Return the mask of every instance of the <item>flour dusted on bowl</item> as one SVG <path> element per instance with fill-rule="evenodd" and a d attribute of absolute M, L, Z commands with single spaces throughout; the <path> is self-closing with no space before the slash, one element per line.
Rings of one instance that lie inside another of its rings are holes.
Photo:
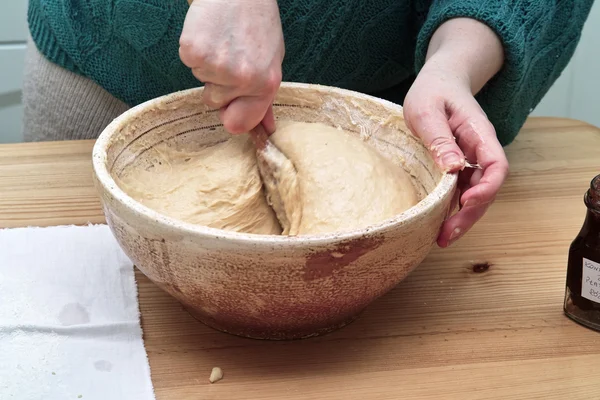
<path fill-rule="evenodd" d="M 325 124 L 287 121 L 279 121 L 271 140 L 292 162 L 297 170 L 302 214 L 297 234 L 301 235 L 337 232 L 360 228 L 377 223 L 401 213 L 417 203 L 419 198 L 407 172 L 381 155 L 376 150 L 356 136 Z M 162 144 L 153 149 L 162 161 L 149 168 L 129 168 L 116 180 L 123 190 L 141 203 L 168 216 L 195 224 L 240 232 L 279 235 L 283 231 L 274 213 L 267 203 L 256 163 L 255 148 L 248 135 L 240 135 L 218 144 L 195 152 L 179 151 Z M 297 197 L 283 201 L 298 201 Z"/>

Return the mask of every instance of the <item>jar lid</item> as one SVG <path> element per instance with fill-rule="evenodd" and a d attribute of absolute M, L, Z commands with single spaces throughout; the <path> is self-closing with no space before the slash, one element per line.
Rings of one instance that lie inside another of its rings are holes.
<path fill-rule="evenodd" d="M 600 211 L 600 175 L 598 175 L 594 178 L 593 178 L 590 184 L 590 188 L 587 192 L 586 197 L 586 202 L 587 206 L 599 211 Z"/>

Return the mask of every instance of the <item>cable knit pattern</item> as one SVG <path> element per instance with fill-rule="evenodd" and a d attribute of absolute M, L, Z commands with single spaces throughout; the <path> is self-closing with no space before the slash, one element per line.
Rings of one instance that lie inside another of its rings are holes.
<path fill-rule="evenodd" d="M 475 18 L 487 24 L 499 34 L 505 46 L 507 58 L 504 68 L 476 97 L 494 125 L 503 145 L 510 143 L 517 134 L 530 110 L 534 108 L 567 64 L 578 42 L 582 26 L 592 5 L 591 0 L 284 0 L 279 0 L 287 53 L 283 65 L 283 80 L 316 83 L 341 87 L 377 95 L 401 103 L 411 80 L 423 64 L 429 40 L 436 28 L 447 19 L 460 16 Z M 29 0 L 28 20 L 32 37 L 41 52 L 54 63 L 93 80 L 117 98 L 131 106 L 164 94 L 201 85 L 178 58 L 178 42 L 188 5 L 187 0 Z"/>
<path fill-rule="evenodd" d="M 417 71 L 424 65 L 428 42 L 438 26 L 450 18 L 466 16 L 476 19 L 490 26 L 502 40 L 505 52 L 505 63 L 502 69 L 477 95 L 477 99 L 495 128 L 500 141 L 504 145 L 509 144 L 518 133 L 529 114 L 541 100 L 567 65 L 574 52 L 579 39 L 583 25 L 593 4 L 592 0 L 434 0 L 429 10 L 428 17 L 419 34 L 416 49 L 416 63 L 415 67 Z"/>

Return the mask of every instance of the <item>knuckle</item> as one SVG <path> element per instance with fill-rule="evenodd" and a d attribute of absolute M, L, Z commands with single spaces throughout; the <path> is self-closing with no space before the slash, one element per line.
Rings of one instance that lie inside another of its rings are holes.
<path fill-rule="evenodd" d="M 233 134 L 241 134 L 246 132 L 250 129 L 246 129 L 246 127 L 242 121 L 230 118 L 227 118 L 223 120 L 223 125 L 225 129 L 229 132 Z"/>
<path fill-rule="evenodd" d="M 505 160 L 504 160 L 499 164 L 499 168 L 503 176 L 508 176 L 510 172 L 510 168 L 509 163 Z"/>
<path fill-rule="evenodd" d="M 254 67 L 249 63 L 243 62 L 238 65 L 235 71 L 234 75 L 235 77 L 236 83 L 243 87 L 246 87 L 256 81 L 258 74 L 255 67 Z"/>
<path fill-rule="evenodd" d="M 205 104 L 210 107 L 215 108 L 220 108 L 220 104 L 213 99 L 210 95 L 205 94 L 202 99 L 204 104 Z"/>
<path fill-rule="evenodd" d="M 405 119 L 410 126 L 415 128 L 421 126 L 429 120 L 430 120 L 433 114 L 428 108 L 421 108 L 413 106 L 407 101 L 404 103 L 406 104 L 403 111 Z"/>
<path fill-rule="evenodd" d="M 200 45 L 197 41 L 187 41 L 180 44 L 180 57 L 183 63 L 190 68 L 196 68 L 201 67 L 205 65 L 208 58 L 208 53 L 205 47 Z"/>
<path fill-rule="evenodd" d="M 275 69 L 270 71 L 264 83 L 264 86 L 265 90 L 269 93 L 275 93 L 278 89 L 281 83 L 282 75 L 281 71 L 277 69 Z"/>
<path fill-rule="evenodd" d="M 227 76 L 232 73 L 232 68 L 229 56 L 226 52 L 222 52 L 211 59 L 207 59 L 207 67 L 216 72 L 217 75 L 222 76 Z"/>
<path fill-rule="evenodd" d="M 432 112 L 426 109 L 422 109 L 418 110 L 413 113 L 413 118 L 417 121 L 424 121 L 430 119 L 432 116 Z"/>
<path fill-rule="evenodd" d="M 472 135 L 490 137 L 488 136 L 496 137 L 496 131 L 494 126 L 485 115 L 481 114 L 469 119 L 465 125 L 466 129 L 465 130 L 468 134 Z"/>
<path fill-rule="evenodd" d="M 190 61 L 189 50 L 187 46 L 181 46 L 180 44 L 179 51 L 179 57 L 184 65 L 188 67 L 188 68 L 192 68 L 192 65 Z"/>
<path fill-rule="evenodd" d="M 200 68 L 192 67 L 191 68 L 192 73 L 198 80 L 202 81 L 203 75 L 202 71 Z"/>
<path fill-rule="evenodd" d="M 185 50 L 190 47 L 193 42 L 193 41 L 189 35 L 185 34 L 185 31 L 180 37 L 179 41 L 180 51 L 180 52 Z"/>
<path fill-rule="evenodd" d="M 444 136 L 437 136 L 429 143 L 429 147 L 433 149 L 441 149 L 446 148 L 450 146 L 455 146 L 456 144 L 455 139 Z"/>
<path fill-rule="evenodd" d="M 446 107 L 446 102 L 443 97 L 438 96 L 434 95 L 429 98 L 419 100 L 413 108 L 413 113 L 415 118 L 420 121 L 428 120 L 433 119 L 438 119 L 442 117 L 447 118 L 445 111 Z"/>
<path fill-rule="evenodd" d="M 476 123 L 471 123 L 471 128 L 474 134 L 478 135 L 482 135 L 486 137 L 496 137 L 496 131 L 494 125 L 486 118 L 481 118 L 481 120 Z"/>
<path fill-rule="evenodd" d="M 215 102 L 211 101 L 204 101 L 205 104 L 209 107 L 214 109 L 218 109 L 222 106 L 221 105 Z"/>
<path fill-rule="evenodd" d="M 483 119 L 486 121 L 484 123 L 488 131 L 489 131 L 495 135 L 496 134 L 496 130 L 495 127 L 489 119 L 488 120 L 487 117 Z"/>
<path fill-rule="evenodd" d="M 223 106 L 222 102 L 221 97 L 217 89 L 211 84 L 206 84 L 202 96 L 202 102 L 210 107 L 219 108 Z"/>

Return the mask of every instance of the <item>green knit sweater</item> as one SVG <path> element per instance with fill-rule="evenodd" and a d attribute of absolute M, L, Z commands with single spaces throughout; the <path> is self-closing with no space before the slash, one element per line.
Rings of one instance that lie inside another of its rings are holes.
<path fill-rule="evenodd" d="M 517 134 L 530 112 L 538 103 L 568 63 L 579 40 L 582 27 L 594 0 L 279 0 L 287 53 L 283 65 L 283 80 L 331 85 L 372 94 L 401 104 L 412 80 L 423 65 L 429 40 L 437 27 L 447 19 L 460 16 L 478 19 L 492 28 L 501 38 L 505 49 L 506 61 L 501 71 L 477 94 L 477 99 L 493 124 L 503 145 L 509 144 Z M 59 65 L 90 78 L 127 104 L 134 105 L 164 94 L 201 85 L 178 57 L 178 42 L 188 5 L 186 0 L 30 0 L 28 18 L 31 35 L 42 54 Z"/>

